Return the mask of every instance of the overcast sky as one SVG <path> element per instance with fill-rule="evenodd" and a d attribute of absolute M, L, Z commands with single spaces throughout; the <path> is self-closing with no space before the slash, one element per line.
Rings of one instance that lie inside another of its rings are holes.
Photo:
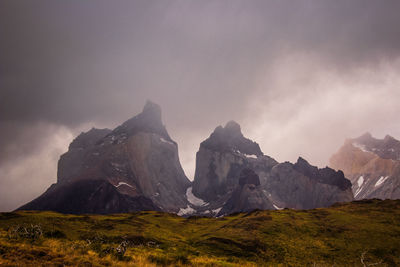
<path fill-rule="evenodd" d="M 222 1 L 188 0 L 95 1 L 65 0 L 34 1 L 2 0 L 0 4 L 0 211 L 12 210 L 41 194 L 56 178 L 57 160 L 77 134 L 94 126 L 112 128 L 140 112 L 146 100 L 150 99 L 161 105 L 165 124 L 172 138 L 178 142 L 181 162 L 189 178 L 193 179 L 195 155 L 201 141 L 208 137 L 215 127 L 232 119 L 240 123 L 244 134 L 259 143 L 264 153 L 280 161 L 295 161 L 299 155 L 323 168 L 347 137 L 356 137 L 367 131 L 380 138 L 387 134 L 400 138 L 400 0 L 277 1 L 227 0 Z"/>

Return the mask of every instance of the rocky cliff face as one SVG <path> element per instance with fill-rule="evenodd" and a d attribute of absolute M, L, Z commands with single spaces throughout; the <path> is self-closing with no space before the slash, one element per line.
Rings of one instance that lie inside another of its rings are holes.
<path fill-rule="evenodd" d="M 354 195 L 356 199 L 374 198 L 387 199 L 396 199 L 400 198 L 400 141 L 388 135 L 383 139 L 379 139 L 373 138 L 368 132 L 360 137 L 346 140 L 343 146 L 330 158 L 330 166 L 336 169 L 342 170 L 347 178 L 352 182 Z"/>
<path fill-rule="evenodd" d="M 240 126 L 236 122 L 230 121 L 224 127 L 218 126 L 207 140 L 203 141 L 200 145 L 200 148 L 196 155 L 196 167 L 195 176 L 193 184 L 193 193 L 206 201 L 215 201 L 233 190 L 238 183 L 241 170 L 251 165 L 253 169 L 267 170 L 272 168 L 277 162 L 268 156 L 264 156 L 258 144 L 244 137 L 241 132 Z"/>
<path fill-rule="evenodd" d="M 196 169 L 192 192 L 195 197 L 203 200 L 205 204 L 192 209 L 203 214 L 223 215 L 232 212 L 256 209 L 271 209 L 290 208 L 305 209 L 328 206 L 336 202 L 352 201 L 351 183 L 344 176 L 343 172 L 328 168 L 318 169 L 300 157 L 296 164 L 288 163 L 279 163 L 272 158 L 263 154 L 258 144 L 244 137 L 238 124 L 230 121 L 225 127 L 218 126 L 206 141 L 202 142 L 196 156 Z M 250 179 L 242 177 L 254 177 Z"/>
<path fill-rule="evenodd" d="M 171 138 L 162 123 L 160 107 L 152 102 L 147 102 L 142 112 L 111 131 L 106 129 L 93 129 L 78 136 L 71 144 L 68 152 L 61 156 L 58 166 L 57 188 L 82 180 L 99 180 L 108 182 L 124 198 L 130 197 L 128 202 L 131 203 L 132 198 L 144 197 L 150 201 L 160 210 L 171 212 L 178 212 L 180 208 L 188 206 L 185 194 L 190 182 L 185 175 L 179 161 L 177 144 Z M 35 208 L 34 203 L 28 207 Z M 101 203 L 105 206 L 109 203 Z M 149 205 L 142 207 L 147 209 Z"/>

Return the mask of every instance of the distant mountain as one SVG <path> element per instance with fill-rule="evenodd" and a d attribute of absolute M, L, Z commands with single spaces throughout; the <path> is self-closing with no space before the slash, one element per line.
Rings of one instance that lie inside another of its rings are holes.
<path fill-rule="evenodd" d="M 111 131 L 107 129 L 93 129 L 80 135 L 70 144 L 68 152 L 61 156 L 58 165 L 58 172 L 57 183 L 39 198 L 21 207 L 21 209 L 47 209 L 77 213 L 99 213 L 124 212 L 138 210 L 161 210 L 169 212 L 178 212 L 180 208 L 186 207 L 188 202 L 185 196 L 186 189 L 190 186 L 190 182 L 184 173 L 179 161 L 177 144 L 172 140 L 161 120 L 161 110 L 159 106 L 151 102 L 147 102 L 142 112 Z M 71 198 L 77 198 L 83 200 L 69 202 Z M 97 209 L 98 206 L 110 208 Z M 58 200 L 60 195 L 65 197 Z M 71 205 L 78 205 L 75 207 L 68 207 Z M 87 194 L 93 194 L 89 198 Z M 87 180 L 97 180 L 95 182 Z"/>
<path fill-rule="evenodd" d="M 329 206 L 336 202 L 344 202 L 353 200 L 350 181 L 345 178 L 343 172 L 328 168 L 320 169 L 311 165 L 305 160 L 301 158 L 294 164 L 288 162 L 280 163 L 268 156 L 264 155 L 258 144 L 244 137 L 241 131 L 240 125 L 230 120 L 225 127 L 218 126 L 207 140 L 202 142 L 196 156 L 196 169 L 193 187 L 189 189 L 194 198 L 202 200 L 201 205 L 193 205 L 182 211 L 184 213 L 196 212 L 204 215 L 211 214 L 218 216 L 236 212 L 258 209 L 278 209 L 287 208 L 306 209 Z"/>
<path fill-rule="evenodd" d="M 383 139 L 375 139 L 369 132 L 357 138 L 351 139 L 347 139 L 342 147 L 330 158 L 330 166 L 336 169 L 344 170 L 345 176 L 351 180 L 355 199 L 377 198 L 384 199 L 400 199 L 400 141 L 388 135 Z"/>

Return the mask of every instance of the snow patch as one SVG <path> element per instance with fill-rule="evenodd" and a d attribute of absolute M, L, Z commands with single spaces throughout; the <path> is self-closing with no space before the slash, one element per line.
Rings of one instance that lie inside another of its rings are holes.
<path fill-rule="evenodd" d="M 364 177 L 362 176 L 360 176 L 357 181 L 358 188 L 357 189 L 354 195 L 355 198 L 362 190 L 363 189 L 362 186 L 364 183 Z"/>
<path fill-rule="evenodd" d="M 160 139 L 161 141 L 162 142 L 174 145 L 176 145 L 172 142 L 168 141 L 165 139 L 161 137 Z"/>
<path fill-rule="evenodd" d="M 188 205 L 187 206 L 186 208 L 181 208 L 177 214 L 178 215 L 180 216 L 192 214 L 196 211 Z"/>
<path fill-rule="evenodd" d="M 356 191 L 354 195 L 354 197 L 358 197 L 356 196 L 362 191 L 362 187 L 359 187 Z"/>
<path fill-rule="evenodd" d="M 361 187 L 364 182 L 364 177 L 362 176 L 361 175 L 357 181 L 358 187 Z"/>
<path fill-rule="evenodd" d="M 188 187 L 186 193 L 186 197 L 189 202 L 195 206 L 205 206 L 209 204 L 203 200 L 195 196 L 194 195 L 192 192 L 192 187 Z"/>
<path fill-rule="evenodd" d="M 353 146 L 357 148 L 358 148 L 364 152 L 369 152 L 366 148 L 366 146 L 362 144 L 356 143 L 352 143 Z"/>
<path fill-rule="evenodd" d="M 221 206 L 220 208 L 219 208 L 212 210 L 213 213 L 218 214 L 222 208 Z"/>
<path fill-rule="evenodd" d="M 386 181 L 389 177 L 390 176 L 383 177 L 385 176 L 381 176 L 377 182 L 376 181 L 375 187 L 379 186 Z"/>
<path fill-rule="evenodd" d="M 119 187 L 123 185 L 130 186 L 128 187 L 135 188 L 133 186 L 125 182 L 119 182 L 118 185 L 114 186 L 118 188 Z"/>
<path fill-rule="evenodd" d="M 269 193 L 264 189 L 262 190 L 264 194 L 268 197 L 271 197 L 272 196 L 271 193 Z"/>
<path fill-rule="evenodd" d="M 361 188 L 358 188 L 355 193 L 354 196 L 354 197 L 358 197 L 356 196 L 361 192 Z"/>
<path fill-rule="evenodd" d="M 236 149 L 233 149 L 233 152 L 238 154 L 247 158 L 252 158 L 256 159 L 258 158 L 257 155 L 243 153 L 240 151 Z"/>

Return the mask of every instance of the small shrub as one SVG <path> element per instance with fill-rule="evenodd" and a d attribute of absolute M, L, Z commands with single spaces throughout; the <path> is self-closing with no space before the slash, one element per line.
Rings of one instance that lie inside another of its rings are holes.
<path fill-rule="evenodd" d="M 124 239 L 114 251 L 114 255 L 115 255 L 117 259 L 121 260 L 124 259 L 124 256 L 128 247 L 129 242 L 125 240 Z"/>
<path fill-rule="evenodd" d="M 8 229 L 8 237 L 10 240 L 27 239 L 31 241 L 35 241 L 42 237 L 43 233 L 41 226 L 37 225 L 31 224 L 27 226 L 23 226 L 17 225 Z"/>

